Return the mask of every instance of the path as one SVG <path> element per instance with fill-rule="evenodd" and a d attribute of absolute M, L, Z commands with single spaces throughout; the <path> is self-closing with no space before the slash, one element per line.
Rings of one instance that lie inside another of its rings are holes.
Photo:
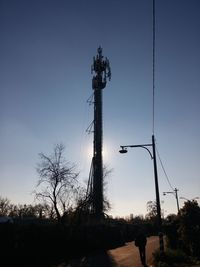
<path fill-rule="evenodd" d="M 126 246 L 120 247 L 113 250 L 111 250 L 107 253 L 113 258 L 116 267 L 139 267 L 143 266 L 140 261 L 138 248 L 134 245 L 134 242 L 128 242 L 130 243 L 126 243 Z M 147 239 L 146 254 L 147 263 L 150 267 L 152 259 L 152 254 L 159 246 L 159 242 L 158 237 L 151 237 Z"/>
<path fill-rule="evenodd" d="M 134 242 L 129 242 L 125 244 L 127 245 L 108 251 L 95 253 L 86 258 L 84 258 L 78 261 L 76 260 L 71 262 L 66 265 L 60 265 L 57 267 L 66 267 L 64 266 L 71 267 L 141 267 L 143 266 L 140 261 L 138 248 L 134 245 Z M 158 237 L 152 236 L 154 237 L 149 237 L 147 241 L 146 251 L 146 255 L 147 263 L 149 267 L 151 266 L 152 257 L 152 253 L 159 247 L 159 242 Z"/>

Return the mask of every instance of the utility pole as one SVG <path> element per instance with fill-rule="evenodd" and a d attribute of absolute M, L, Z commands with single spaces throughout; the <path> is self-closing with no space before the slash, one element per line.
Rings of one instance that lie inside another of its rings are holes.
<path fill-rule="evenodd" d="M 103 218 L 103 199 L 104 201 L 103 192 L 103 160 L 102 153 L 103 143 L 102 139 L 103 133 L 102 107 L 102 89 L 106 88 L 107 79 L 111 80 L 111 72 L 109 63 L 108 59 L 103 57 L 102 53 L 102 49 L 100 46 L 97 51 L 98 54 L 93 58 L 92 71 L 94 75 L 92 79 L 92 87 L 94 91 L 94 131 L 93 150 L 93 154 L 92 167 L 93 171 L 91 195 L 92 195 L 92 208 L 95 218 L 99 219 Z"/>
<path fill-rule="evenodd" d="M 164 251 L 164 245 L 162 229 L 162 221 L 161 214 L 160 199 L 159 192 L 158 177 L 157 168 L 156 155 L 155 142 L 155 138 L 153 134 L 152 137 L 152 143 L 150 144 L 132 145 L 127 145 L 119 146 L 122 148 L 118 151 L 123 154 L 128 152 L 127 148 L 134 148 L 138 147 L 143 148 L 148 151 L 149 155 L 150 154 L 152 161 L 153 159 L 154 173 L 155 186 L 156 198 L 157 216 L 158 232 L 160 248 L 160 252 L 163 253 Z M 152 151 L 149 150 L 148 147 L 152 147 Z"/>

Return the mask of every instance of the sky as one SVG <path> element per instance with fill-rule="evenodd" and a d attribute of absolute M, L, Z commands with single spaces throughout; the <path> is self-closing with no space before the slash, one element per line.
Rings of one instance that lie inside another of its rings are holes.
<path fill-rule="evenodd" d="M 0 196 L 9 198 L 13 204 L 34 204 L 33 192 L 39 178 L 36 169 L 40 152 L 50 155 L 55 145 L 62 142 L 65 146 L 65 157 L 70 163 L 75 163 L 80 174 L 80 181 L 88 180 L 91 161 L 93 136 L 85 131 L 93 120 L 93 106 L 88 104 L 87 100 L 92 94 L 92 83 L 91 64 L 99 46 L 103 47 L 103 53 L 110 61 L 112 78 L 103 91 L 103 124 L 104 164 L 113 171 L 107 179 L 106 193 L 112 207 L 108 213 L 114 216 L 145 215 L 147 211 L 147 201 L 155 201 L 155 191 L 153 162 L 147 152 L 140 148 L 130 148 L 127 154 L 119 154 L 120 145 L 130 145 L 151 143 L 152 125 L 152 0 L 146 0 L 81 0 L 0 0 L 0 126 Z M 173 193 L 163 196 L 163 192 L 178 188 L 178 196 L 190 199 L 200 196 L 200 119 L 200 52 L 200 0 L 155 0 L 156 21 L 155 34 L 155 125 L 154 130 L 156 145 L 161 161 L 157 154 L 158 176 L 161 204 L 164 215 L 177 212 L 176 201 Z M 184 205 L 184 199 L 179 199 L 180 207 Z M 168 183 L 165 172 L 170 182 Z"/>

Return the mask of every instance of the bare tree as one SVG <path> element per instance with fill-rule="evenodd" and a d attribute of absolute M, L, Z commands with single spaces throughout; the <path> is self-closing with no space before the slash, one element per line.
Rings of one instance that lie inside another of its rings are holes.
<path fill-rule="evenodd" d="M 42 199 L 53 206 L 56 214 L 57 220 L 60 220 L 62 214 L 68 209 L 73 207 L 74 203 L 74 195 L 77 189 L 78 183 L 77 179 L 79 174 L 75 170 L 75 165 L 70 163 L 66 161 L 63 154 L 65 147 L 61 144 L 57 144 L 55 147 L 52 155 L 48 156 L 42 153 L 39 154 L 41 160 L 37 167 L 37 171 L 39 175 L 39 180 L 37 185 L 38 191 L 35 191 L 35 195 L 37 199 Z"/>
<path fill-rule="evenodd" d="M 8 198 L 4 198 L 0 196 L 0 216 L 8 216 L 10 208 L 10 200 Z"/>
<path fill-rule="evenodd" d="M 85 186 L 79 186 L 76 194 L 76 203 L 77 203 L 75 212 L 74 217 L 79 224 L 82 220 L 82 222 L 86 222 L 89 218 L 92 213 L 91 207 L 92 209 L 92 201 L 93 201 L 91 189 L 88 183 L 88 181 L 85 181 Z M 113 171 L 113 169 L 111 169 L 104 165 L 103 170 L 103 191 L 104 195 L 103 204 L 103 211 L 106 216 L 107 214 L 105 213 L 111 209 L 111 207 L 110 203 L 106 195 L 107 179 Z"/>
<path fill-rule="evenodd" d="M 111 204 L 107 197 L 107 191 L 108 179 L 113 172 L 113 169 L 106 165 L 104 165 L 103 168 L 103 189 L 104 193 L 103 208 L 104 213 L 108 212 L 111 208 Z"/>
<path fill-rule="evenodd" d="M 156 218 L 157 214 L 157 205 L 156 201 L 148 201 L 147 204 L 147 209 L 148 213 L 146 214 L 146 218 L 151 219 Z"/>

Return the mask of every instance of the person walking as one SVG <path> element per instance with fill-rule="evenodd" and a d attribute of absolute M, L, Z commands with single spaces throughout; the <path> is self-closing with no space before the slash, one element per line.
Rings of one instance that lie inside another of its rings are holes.
<path fill-rule="evenodd" d="M 140 230 L 139 231 L 136 236 L 135 241 L 135 246 L 137 246 L 138 247 L 140 256 L 141 262 L 143 265 L 143 266 L 147 267 L 146 262 L 146 247 L 147 239 L 145 233 L 144 235 L 144 231 Z"/>

